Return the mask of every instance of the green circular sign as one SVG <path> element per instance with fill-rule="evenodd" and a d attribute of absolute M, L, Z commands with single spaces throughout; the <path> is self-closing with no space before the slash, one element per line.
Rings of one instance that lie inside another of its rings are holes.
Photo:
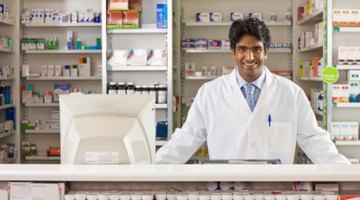
<path fill-rule="evenodd" d="M 338 72 L 337 68 L 331 66 L 327 66 L 322 72 L 322 80 L 326 83 L 330 84 L 334 83 L 338 80 L 339 76 L 339 70 Z"/>

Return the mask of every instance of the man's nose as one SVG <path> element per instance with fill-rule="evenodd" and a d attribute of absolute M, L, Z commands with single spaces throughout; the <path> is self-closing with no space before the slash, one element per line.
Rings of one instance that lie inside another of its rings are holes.
<path fill-rule="evenodd" d="M 245 54 L 246 57 L 245 58 L 249 60 L 253 60 L 254 58 L 254 54 L 252 50 L 251 49 L 247 49 L 246 53 Z"/>

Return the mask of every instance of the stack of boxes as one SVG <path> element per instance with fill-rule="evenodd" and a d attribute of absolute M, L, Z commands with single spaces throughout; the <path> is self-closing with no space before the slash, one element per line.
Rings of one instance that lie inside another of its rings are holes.
<path fill-rule="evenodd" d="M 360 10 L 358 9 L 333 9 L 333 21 L 332 23 L 334 27 L 360 27 Z"/>
<path fill-rule="evenodd" d="M 331 125 L 331 134 L 332 140 L 341 141 L 356 141 L 358 140 L 359 130 L 359 123 L 357 122 L 332 122 Z"/>
<path fill-rule="evenodd" d="M 324 6 L 324 0 L 307 0 L 305 5 L 303 6 L 298 7 L 297 12 L 297 21 L 299 21 L 302 19 L 320 12 L 323 10 Z"/>
<path fill-rule="evenodd" d="M 113 49 L 115 50 L 110 50 L 108 54 L 108 64 L 113 67 L 118 66 L 122 67 L 129 66 L 166 66 L 167 64 L 167 54 L 166 50 L 160 49 Z"/>
<path fill-rule="evenodd" d="M 324 65 L 323 58 L 318 56 L 316 53 L 314 57 L 311 61 L 303 60 L 299 61 L 299 72 L 298 70 L 299 76 L 300 78 L 305 77 L 320 77 L 323 69 L 324 69 Z"/>
<path fill-rule="evenodd" d="M 120 0 L 122 1 L 114 0 L 108 0 L 107 26 L 109 28 L 140 28 L 140 13 L 142 9 L 142 1 L 140 0 Z"/>
<path fill-rule="evenodd" d="M 319 22 L 314 25 L 314 31 L 308 31 L 302 32 L 300 37 L 299 40 L 298 49 L 302 49 L 314 46 L 318 44 L 323 44 L 324 40 L 323 41 L 324 29 L 324 22 Z"/>

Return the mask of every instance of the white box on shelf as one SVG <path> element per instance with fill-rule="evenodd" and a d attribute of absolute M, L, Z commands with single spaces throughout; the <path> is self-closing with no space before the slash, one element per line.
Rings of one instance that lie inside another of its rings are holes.
<path fill-rule="evenodd" d="M 108 61 L 109 65 L 112 66 L 126 66 L 127 64 L 128 50 L 126 49 L 113 49 L 110 53 L 110 57 Z"/>
<path fill-rule="evenodd" d="M 355 63 L 357 59 L 357 47 L 348 47 L 347 61 L 346 59 L 346 61 L 351 63 Z"/>
<path fill-rule="evenodd" d="M 331 122 L 331 139 L 333 140 L 338 138 L 341 134 L 341 123 L 339 122 Z"/>
<path fill-rule="evenodd" d="M 129 49 L 128 52 L 127 60 L 127 64 L 130 66 L 145 66 L 147 62 L 147 49 Z"/>
<path fill-rule="evenodd" d="M 341 46 L 339 47 L 338 48 L 338 64 L 343 64 L 347 63 L 348 57 L 348 48 L 346 47 Z"/>
<path fill-rule="evenodd" d="M 79 76 L 88 77 L 92 76 L 91 75 L 91 71 L 90 64 L 78 64 L 78 68 Z"/>
<path fill-rule="evenodd" d="M 41 76 L 48 76 L 48 66 L 46 65 L 42 65 L 41 68 L 41 74 L 40 72 Z"/>
<path fill-rule="evenodd" d="M 218 12 L 210 12 L 210 21 L 213 22 L 222 22 L 223 21 L 222 18 L 222 14 Z"/>
<path fill-rule="evenodd" d="M 0 199 L 3 200 L 8 200 L 9 196 L 8 191 L 4 189 L 0 189 Z"/>
<path fill-rule="evenodd" d="M 241 19 L 242 21 L 244 18 L 244 17 L 243 13 L 237 12 L 231 12 L 230 15 L 230 21 L 233 21 Z"/>
<path fill-rule="evenodd" d="M 348 80 L 351 81 L 360 81 L 360 70 L 348 70 L 347 77 Z"/>
<path fill-rule="evenodd" d="M 9 182 L 9 186 L 10 190 L 9 191 L 10 195 L 10 199 L 21 200 L 32 200 L 31 193 L 31 183 L 29 182 Z"/>
<path fill-rule="evenodd" d="M 166 50 L 160 49 L 148 49 L 147 52 L 147 65 L 152 66 L 165 66 L 167 62 L 167 57 Z"/>
<path fill-rule="evenodd" d="M 30 73 L 30 65 L 27 64 L 23 64 L 22 67 L 22 77 L 28 77 Z"/>
<path fill-rule="evenodd" d="M 210 13 L 206 12 L 197 12 L 196 15 L 196 22 L 210 22 Z"/>
<path fill-rule="evenodd" d="M 53 65 L 48 65 L 47 68 L 48 69 L 47 76 L 53 77 L 54 75 L 55 77 L 55 66 Z"/>
<path fill-rule="evenodd" d="M 345 140 L 351 131 L 350 130 L 350 124 L 347 122 L 341 122 L 341 131 L 340 140 Z"/>
<path fill-rule="evenodd" d="M 349 135 L 351 139 L 351 140 L 355 140 L 355 141 L 359 139 L 359 135 L 358 137 L 359 131 L 359 123 L 357 122 L 349 122 L 350 124 L 350 131 Z"/>
<path fill-rule="evenodd" d="M 59 77 L 62 76 L 62 69 L 61 65 L 55 65 L 55 77 Z"/>
<path fill-rule="evenodd" d="M 56 183 L 31 183 L 31 193 L 32 199 L 41 200 L 60 200 L 60 196 L 59 185 Z"/>

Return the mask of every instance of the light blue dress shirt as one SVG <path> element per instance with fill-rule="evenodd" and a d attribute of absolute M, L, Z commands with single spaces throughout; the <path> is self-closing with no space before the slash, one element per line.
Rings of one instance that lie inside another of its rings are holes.
<path fill-rule="evenodd" d="M 258 79 L 257 79 L 253 82 L 250 83 L 256 85 L 254 93 L 255 103 L 255 108 L 262 88 L 266 78 L 266 71 L 264 68 L 263 71 Z M 236 75 L 237 82 L 245 98 L 246 98 L 246 94 L 245 90 L 243 86 L 248 83 L 247 81 L 243 79 L 239 73 L 238 69 Z"/>

